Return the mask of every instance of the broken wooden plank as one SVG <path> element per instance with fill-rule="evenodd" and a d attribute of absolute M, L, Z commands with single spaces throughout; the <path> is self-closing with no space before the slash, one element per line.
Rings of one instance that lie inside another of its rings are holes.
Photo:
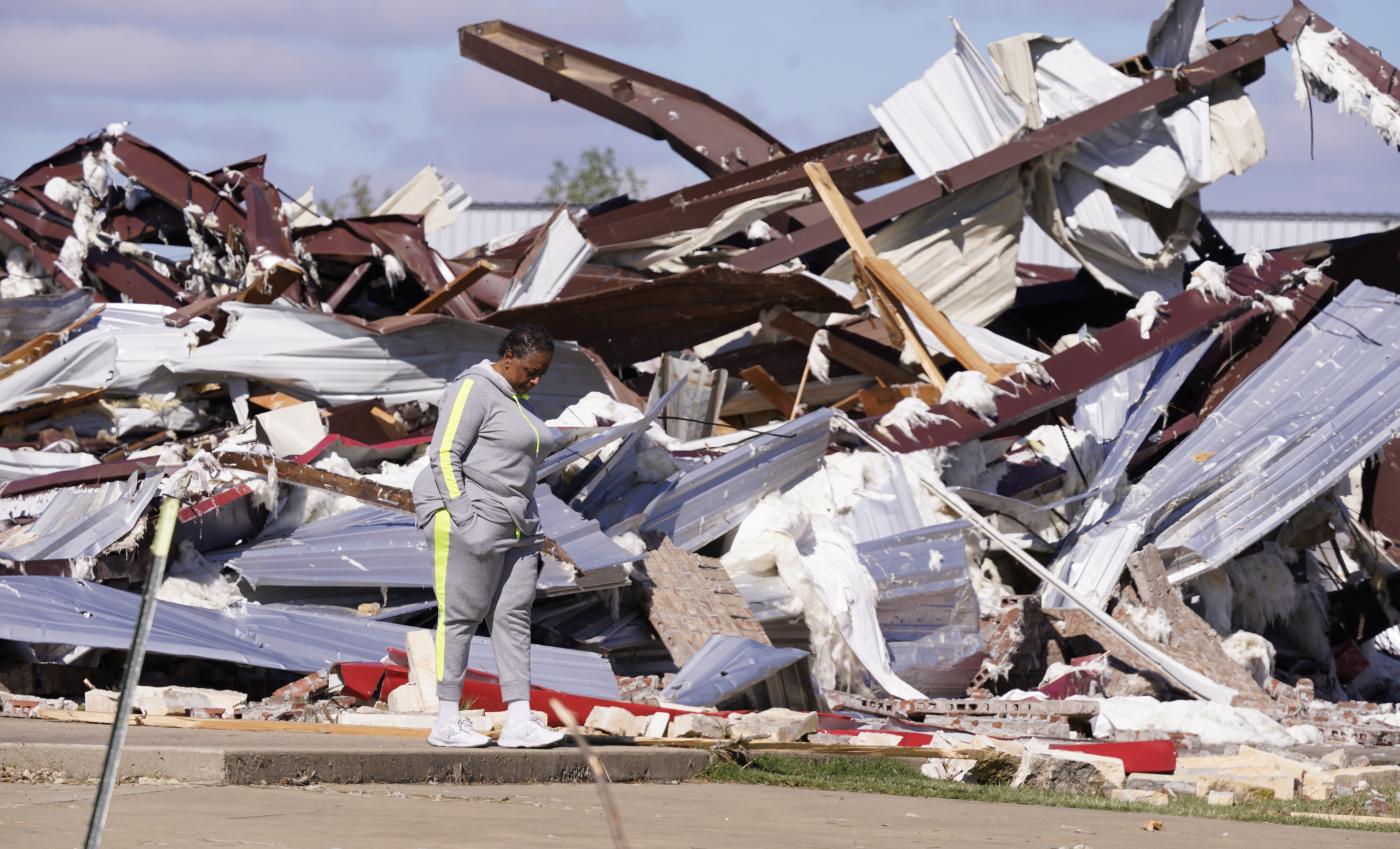
<path fill-rule="evenodd" d="M 740 371 L 741 376 L 781 414 L 785 417 L 790 417 L 796 407 L 796 399 L 760 365 L 754 365 Z"/>
<path fill-rule="evenodd" d="M 223 451 L 214 456 L 223 466 L 262 475 L 275 468 L 278 480 L 305 487 L 330 491 L 383 507 L 410 513 L 414 510 L 411 491 L 404 489 L 382 485 L 366 479 L 358 479 L 323 471 L 310 466 L 274 458 L 240 452 Z"/>
<path fill-rule="evenodd" d="M 449 302 L 459 296 L 482 277 L 496 270 L 496 266 L 489 262 L 481 260 L 460 274 L 446 287 L 430 294 L 407 311 L 405 315 L 415 315 L 436 312 Z"/>
<path fill-rule="evenodd" d="M 911 397 L 917 397 L 931 407 L 941 402 L 942 393 L 940 389 L 930 384 L 908 384 L 910 385 L 882 386 L 859 390 L 858 397 L 866 416 L 879 417 L 891 411 L 901 400 Z"/>

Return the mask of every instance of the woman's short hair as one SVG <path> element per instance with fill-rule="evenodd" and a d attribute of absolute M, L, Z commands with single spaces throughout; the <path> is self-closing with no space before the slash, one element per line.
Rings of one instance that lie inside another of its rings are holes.
<path fill-rule="evenodd" d="M 523 323 L 513 328 L 502 340 L 498 349 L 498 356 L 503 357 L 509 350 L 513 358 L 520 359 L 540 351 L 552 356 L 554 351 L 554 342 L 549 330 L 537 324 Z"/>

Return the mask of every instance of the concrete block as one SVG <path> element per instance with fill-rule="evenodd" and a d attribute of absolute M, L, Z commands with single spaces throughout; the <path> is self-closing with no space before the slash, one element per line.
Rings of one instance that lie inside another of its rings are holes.
<path fill-rule="evenodd" d="M 670 714 L 663 712 L 658 712 L 647 717 L 646 727 L 643 732 L 642 736 L 649 738 L 664 738 L 667 734 L 667 729 L 670 724 Z"/>
<path fill-rule="evenodd" d="M 1083 795 L 1106 795 L 1113 789 L 1123 787 L 1126 778 L 1121 760 L 1074 751 L 1028 748 L 1022 758 L 1020 766 L 1012 781 L 1012 787 L 1027 787 L 1076 793 Z"/>
<path fill-rule="evenodd" d="M 1300 781 L 1305 773 L 1316 768 L 1309 763 L 1241 745 L 1237 755 L 1211 755 L 1183 756 L 1178 759 L 1175 774 L 1180 777 L 1193 777 L 1205 775 L 1233 775 L 1237 774 L 1285 776 Z"/>
<path fill-rule="evenodd" d="M 588 728 L 597 733 L 611 736 L 626 737 L 643 736 L 648 724 L 648 717 L 638 717 L 624 708 L 609 706 L 597 706 L 592 709 L 584 724 Z"/>
<path fill-rule="evenodd" d="M 387 701 L 388 708 L 391 713 L 400 714 L 417 713 L 431 716 L 436 714 L 436 701 L 434 697 L 434 705 L 431 711 L 425 709 L 422 701 L 421 690 L 415 686 L 408 685 L 395 688 L 389 695 Z"/>
<path fill-rule="evenodd" d="M 1184 779 L 1169 775 L 1146 773 L 1135 773 L 1127 776 L 1124 787 L 1128 789 L 1149 792 L 1163 792 L 1170 796 L 1177 796 L 1190 797 L 1196 795 L 1196 781 L 1192 779 Z"/>
<path fill-rule="evenodd" d="M 137 711 L 149 716 L 184 715 L 194 708 L 219 708 L 226 715 L 232 715 L 233 709 L 247 703 L 247 694 L 235 691 L 170 686 L 166 687 L 138 686 L 132 705 Z M 90 690 L 85 693 L 84 706 L 85 710 L 96 713 L 115 713 L 120 693 L 107 690 Z"/>
<path fill-rule="evenodd" d="M 934 757 L 921 766 L 921 773 L 930 779 L 963 782 L 969 781 L 969 775 L 979 762 L 973 759 L 947 758 L 940 758 Z"/>
<path fill-rule="evenodd" d="M 1143 804 L 1157 806 L 1166 806 L 1169 802 L 1171 797 L 1167 792 L 1160 790 L 1134 789 L 1128 788 L 1118 788 L 1111 791 L 1110 797 L 1113 801 L 1134 804 Z"/>
<path fill-rule="evenodd" d="M 899 746 L 903 739 L 900 735 L 877 732 L 863 731 L 851 737 L 850 742 L 853 745 L 865 746 L 894 747 Z"/>
<path fill-rule="evenodd" d="M 1234 772 L 1215 776 L 1197 776 L 1197 795 L 1204 797 L 1213 791 L 1228 791 L 1241 798 L 1270 798 L 1286 801 L 1296 799 L 1302 782 L 1287 776 L 1251 775 L 1241 772 Z"/>
<path fill-rule="evenodd" d="M 1320 758 L 1320 762 L 1325 766 L 1334 769 L 1346 768 L 1349 764 L 1349 759 L 1345 749 L 1338 749 Z"/>
<path fill-rule="evenodd" d="M 675 717 L 670 724 L 669 733 L 671 737 L 687 738 L 723 739 L 727 737 L 729 732 L 729 721 L 723 717 L 692 713 L 682 713 Z"/>
<path fill-rule="evenodd" d="M 819 730 L 819 718 L 816 712 L 798 712 L 783 708 L 771 708 L 760 712 L 737 715 L 731 718 L 729 737 L 739 740 L 761 740 L 771 742 L 796 742 Z"/>
<path fill-rule="evenodd" d="M 1351 767 L 1327 772 L 1322 775 L 1330 778 L 1333 785 L 1337 789 L 1357 790 L 1369 788 L 1385 789 L 1400 788 L 1400 766 L 1392 765 Z"/>
<path fill-rule="evenodd" d="M 1210 791 L 1206 797 L 1207 805 L 1226 807 L 1235 805 L 1235 794 L 1228 791 Z"/>
<path fill-rule="evenodd" d="M 431 713 L 437 712 L 436 677 L 436 653 L 434 632 L 429 629 L 414 629 L 408 633 L 405 646 L 409 665 L 409 686 L 418 688 L 419 696 L 420 710 Z"/>

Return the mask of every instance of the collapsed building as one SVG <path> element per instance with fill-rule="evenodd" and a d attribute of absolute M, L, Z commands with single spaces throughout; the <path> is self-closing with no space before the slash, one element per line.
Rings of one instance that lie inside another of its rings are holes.
<path fill-rule="evenodd" d="M 539 468 L 546 547 L 534 615 L 537 690 L 635 718 L 775 707 L 816 712 L 822 734 L 882 729 L 914 740 L 949 731 L 1056 738 L 1202 734 L 1186 707 L 1263 713 L 1250 743 L 1395 742 L 1400 681 L 1400 368 L 1399 231 L 1305 245 L 1228 245 L 1212 225 L 1199 191 L 1259 163 L 1267 141 L 1247 92 L 1273 53 L 1288 51 L 1300 101 L 1332 102 L 1400 144 L 1395 67 L 1299 3 L 1255 35 L 1209 39 L 1202 3 L 1180 0 L 1151 24 L 1145 53 L 1109 64 L 1071 38 L 1021 34 L 979 49 L 954 25 L 952 51 L 873 108 L 874 129 L 798 152 L 703 92 L 501 21 L 462 27 L 461 55 L 669 145 L 709 179 L 645 201 L 619 197 L 448 257 L 431 238 L 471 201 L 462 188 L 428 167 L 369 216 L 331 220 L 270 182 L 262 156 L 201 173 L 116 124 L 71 144 L 0 187 L 0 425 L 0 676 L 22 710 L 115 682 L 134 622 L 158 503 L 183 500 L 150 641 L 147 684 L 239 688 L 223 716 L 361 722 L 374 705 L 400 715 L 436 709 L 414 666 L 435 616 L 430 556 L 408 501 L 445 385 L 521 322 L 541 323 L 563 342 L 533 400 L 563 446 Z M 1015 260 L 1027 218 L 1080 263 L 1078 268 L 1031 267 Z M 463 697 L 487 711 L 500 708 L 489 643 L 480 639 Z M 1149 224 L 1161 247 L 1144 254 L 1125 235 L 1131 219 Z"/>

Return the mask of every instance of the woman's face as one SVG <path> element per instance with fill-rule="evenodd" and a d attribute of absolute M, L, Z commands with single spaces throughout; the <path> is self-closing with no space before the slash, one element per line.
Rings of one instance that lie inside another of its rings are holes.
<path fill-rule="evenodd" d="M 498 371 L 518 394 L 527 394 L 535 388 L 549 368 L 552 360 L 551 354 L 539 350 L 522 357 L 515 357 L 512 351 L 507 350 L 498 363 Z"/>

